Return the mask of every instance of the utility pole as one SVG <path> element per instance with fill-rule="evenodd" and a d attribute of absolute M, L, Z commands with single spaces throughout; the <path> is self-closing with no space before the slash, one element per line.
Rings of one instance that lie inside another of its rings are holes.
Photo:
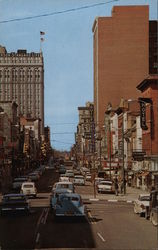
<path fill-rule="evenodd" d="M 109 161 L 110 175 L 110 181 L 111 179 L 111 129 L 110 116 L 109 119 Z"/>
<path fill-rule="evenodd" d="M 125 183 L 126 185 L 125 180 L 125 176 L 124 161 L 124 111 L 122 114 L 122 171 L 123 185 L 123 191 L 124 195 L 126 192 Z"/>

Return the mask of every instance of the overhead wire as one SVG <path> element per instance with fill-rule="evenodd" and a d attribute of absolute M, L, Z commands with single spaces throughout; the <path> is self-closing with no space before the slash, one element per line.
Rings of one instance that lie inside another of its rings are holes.
<path fill-rule="evenodd" d="M 12 22 L 19 21 L 29 20 L 38 18 L 51 16 L 56 15 L 72 12 L 81 10 L 91 8 L 98 6 L 104 5 L 110 3 L 115 2 L 120 0 L 111 0 L 107 2 L 98 3 L 90 5 L 78 7 L 65 10 L 52 12 L 53 13 L 48 13 L 32 16 L 25 17 L 21 18 L 16 18 L 5 20 L 0 21 L 0 24 Z"/>

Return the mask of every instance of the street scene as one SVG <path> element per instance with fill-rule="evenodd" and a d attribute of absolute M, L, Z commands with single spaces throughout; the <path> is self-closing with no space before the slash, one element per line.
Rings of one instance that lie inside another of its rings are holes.
<path fill-rule="evenodd" d="M 0 146 L 0 250 L 73 249 L 142 250 L 158 250 L 158 0 L 119 0 L 103 1 L 87 0 L 83 1 L 63 0 L 32 0 L 28 1 L 22 0 L 12 1 L 0 0 Z"/>
<path fill-rule="evenodd" d="M 92 181 L 86 181 L 85 186 L 75 186 L 75 193 L 81 194 L 85 208 L 85 218 L 56 218 L 54 217 L 50 207 L 50 198 L 52 186 L 59 180 L 59 171 L 47 169 L 45 171 L 36 184 L 38 192 L 35 199 L 30 198 L 30 215 L 13 213 L 9 213 L 0 217 L 0 240 L 2 249 L 36 249 L 69 248 L 81 248 L 120 249 L 157 249 L 157 228 L 153 226 L 150 221 L 134 213 L 134 206 L 133 202 L 137 197 L 137 191 L 128 187 L 126 196 L 104 193 L 106 194 L 97 194 L 95 199 Z M 70 179 L 73 183 L 73 178 Z"/>

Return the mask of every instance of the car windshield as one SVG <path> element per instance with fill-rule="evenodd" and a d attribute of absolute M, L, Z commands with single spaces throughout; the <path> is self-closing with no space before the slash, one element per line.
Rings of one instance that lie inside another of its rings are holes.
<path fill-rule="evenodd" d="M 8 197 L 4 197 L 3 200 L 8 201 L 21 201 L 19 200 L 24 201 L 25 199 L 25 197 L 23 196 L 10 196 Z"/>
<path fill-rule="evenodd" d="M 57 185 L 58 188 L 66 188 L 67 189 L 72 188 L 72 185 L 70 184 L 63 184 L 65 183 Z"/>
<path fill-rule="evenodd" d="M 31 184 L 26 184 L 22 186 L 25 188 L 31 188 L 35 185 Z"/>
<path fill-rule="evenodd" d="M 13 182 L 19 182 L 24 181 L 28 178 L 18 178 L 13 180 L 15 181 Z"/>
<path fill-rule="evenodd" d="M 103 185 L 107 185 L 111 186 L 113 184 L 111 182 L 107 182 L 101 181 L 100 184 Z"/>
<path fill-rule="evenodd" d="M 141 196 L 140 199 L 142 201 L 149 201 L 150 200 L 150 196 Z"/>

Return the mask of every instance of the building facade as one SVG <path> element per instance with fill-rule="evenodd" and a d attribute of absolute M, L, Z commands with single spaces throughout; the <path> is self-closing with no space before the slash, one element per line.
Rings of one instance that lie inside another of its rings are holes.
<path fill-rule="evenodd" d="M 110 101 L 113 105 L 114 109 L 119 103 L 122 96 L 124 99 L 135 98 L 140 94 L 136 88 L 137 84 L 143 80 L 148 75 L 149 71 L 153 71 L 156 66 L 155 56 L 156 56 L 153 46 L 156 46 L 156 21 L 149 22 L 149 6 L 114 6 L 112 10 L 112 17 L 99 17 L 95 19 L 93 27 L 94 51 L 93 49 L 94 59 L 94 114 L 95 124 L 100 127 L 103 125 L 105 108 Z"/>
<path fill-rule="evenodd" d="M 22 115 L 28 118 L 37 118 L 41 119 L 41 125 L 42 133 L 44 130 L 44 64 L 43 57 L 42 53 L 36 53 L 32 52 L 28 54 L 26 50 L 19 50 L 15 52 L 8 53 L 5 47 L 0 46 L 0 101 L 10 101 L 14 100 L 18 105 L 18 116 Z"/>

